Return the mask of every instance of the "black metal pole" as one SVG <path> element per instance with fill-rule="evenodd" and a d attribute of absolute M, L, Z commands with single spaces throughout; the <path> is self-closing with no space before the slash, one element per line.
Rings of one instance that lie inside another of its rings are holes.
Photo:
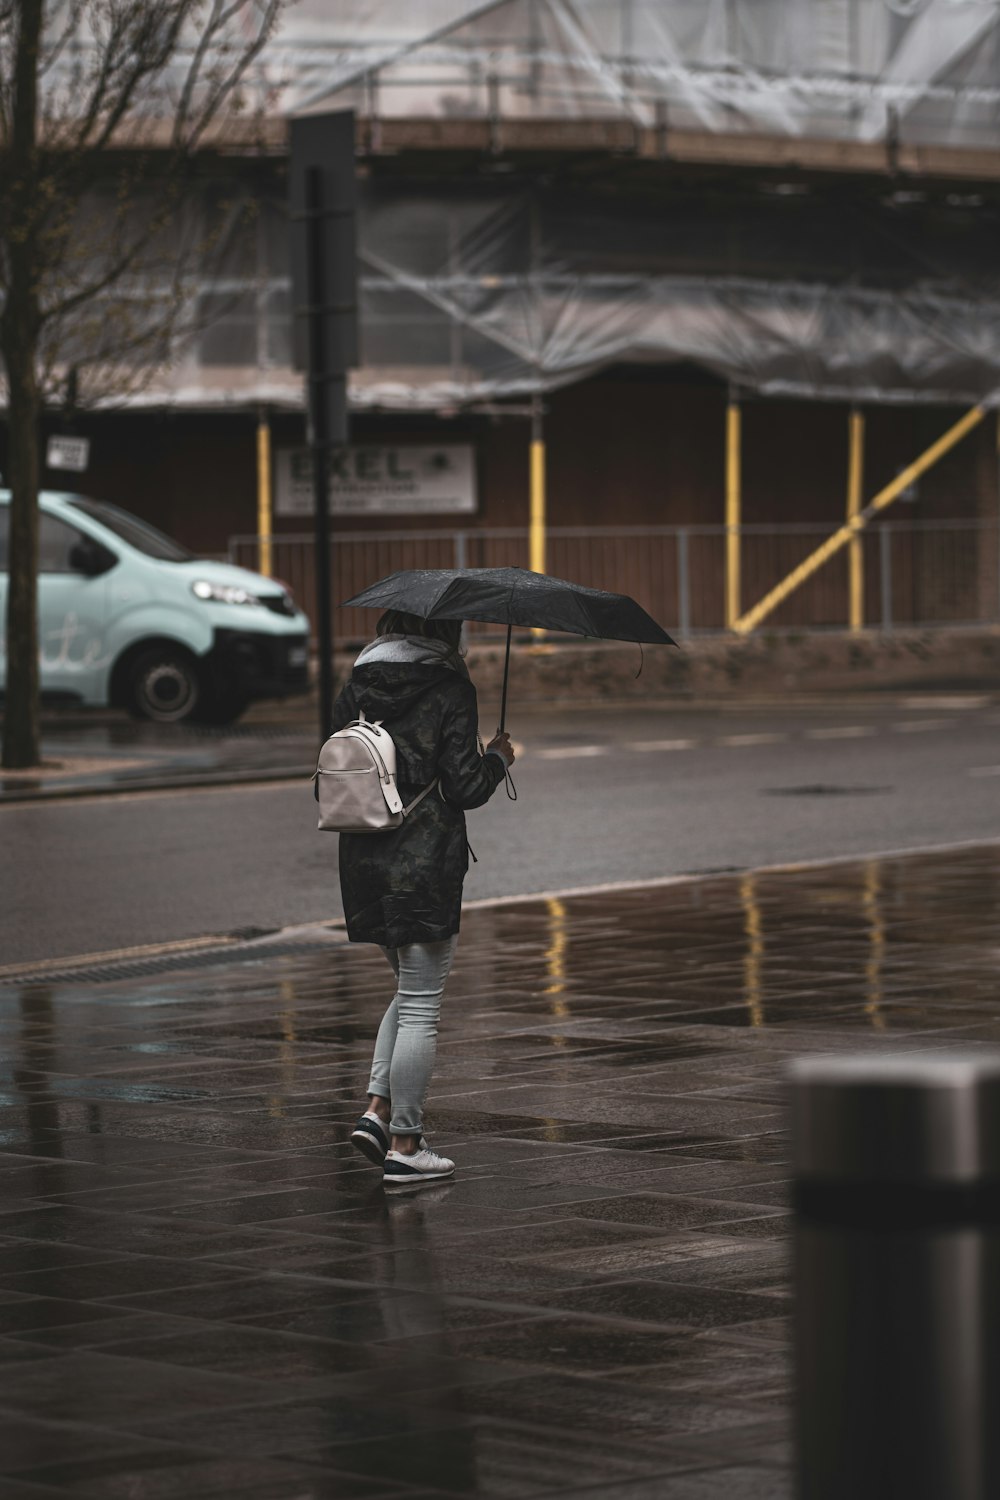
<path fill-rule="evenodd" d="M 505 728 L 505 721 L 507 698 L 510 657 L 512 625 L 508 624 L 507 630 L 505 660 L 503 681 L 501 710 L 499 732 L 503 732 Z"/>
<path fill-rule="evenodd" d="M 324 323 L 326 296 L 324 269 L 324 201 L 322 168 L 310 166 L 306 171 L 308 338 L 309 434 L 313 479 L 315 560 L 316 618 L 319 659 L 319 738 L 321 743 L 331 734 L 333 699 L 333 639 L 330 573 L 330 539 L 327 471 L 329 446 L 327 384 L 329 380 Z"/>

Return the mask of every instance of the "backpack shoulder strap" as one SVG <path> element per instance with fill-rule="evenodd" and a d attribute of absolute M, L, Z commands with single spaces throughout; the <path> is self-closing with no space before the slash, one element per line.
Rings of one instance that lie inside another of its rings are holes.
<path fill-rule="evenodd" d="M 407 817 L 414 808 L 436 788 L 439 786 L 440 778 L 435 778 L 432 782 L 427 785 L 409 804 L 402 809 L 403 817 Z"/>

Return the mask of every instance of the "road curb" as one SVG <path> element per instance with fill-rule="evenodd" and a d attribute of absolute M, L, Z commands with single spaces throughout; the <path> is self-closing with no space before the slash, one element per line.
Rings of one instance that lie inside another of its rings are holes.
<path fill-rule="evenodd" d="M 292 925 L 247 937 L 237 931 L 95 953 L 21 962 L 0 969 L 0 988 L 22 984 L 83 984 L 94 981 L 150 977 L 157 973 L 229 961 L 238 962 L 305 953 L 347 944 L 346 923 L 343 916 Z M 664 876 L 544 890 L 475 899 L 462 902 L 462 914 L 534 903 L 596 898 L 722 880 L 741 880 L 827 868 L 836 868 L 878 860 L 897 860 L 1000 846 L 1000 837 L 990 837 L 959 841 L 708 871 L 690 871 Z"/>
<path fill-rule="evenodd" d="M 263 785 L 274 783 L 293 783 L 299 781 L 306 787 L 311 773 L 301 767 L 276 769 L 268 772 L 233 772 L 211 773 L 196 777 L 162 778 L 113 786 L 86 785 L 54 788 L 48 791 L 40 789 L 0 793 L 0 811 L 4 806 L 123 796 L 140 793 L 179 791 L 189 789 Z"/>
<path fill-rule="evenodd" d="M 227 962 L 252 962 L 267 957 L 280 958 L 319 951 L 347 943 L 345 919 L 332 919 L 265 931 L 221 933 L 92 953 L 20 962 L 0 968 L 0 989 L 21 986 L 80 984 L 136 979 Z"/>

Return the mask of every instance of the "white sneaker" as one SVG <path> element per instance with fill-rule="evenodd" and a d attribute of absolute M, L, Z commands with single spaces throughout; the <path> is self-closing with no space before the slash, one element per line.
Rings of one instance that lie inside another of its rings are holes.
<path fill-rule="evenodd" d="M 369 1110 L 362 1115 L 350 1137 L 351 1143 L 374 1164 L 381 1166 L 389 1149 L 391 1136 L 389 1124 Z M 422 1150 L 428 1144 L 422 1135 L 418 1145 Z"/>
<path fill-rule="evenodd" d="M 409 1154 L 389 1150 L 385 1156 L 383 1181 L 385 1185 L 412 1185 L 424 1181 L 437 1181 L 454 1175 L 455 1165 L 453 1161 L 434 1152 L 422 1141 L 419 1150 Z"/>

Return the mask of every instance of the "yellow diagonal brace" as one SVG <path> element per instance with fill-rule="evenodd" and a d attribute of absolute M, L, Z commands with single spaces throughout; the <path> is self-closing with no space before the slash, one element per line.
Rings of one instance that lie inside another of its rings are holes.
<path fill-rule="evenodd" d="M 987 409 L 978 404 L 949 429 L 919 457 L 878 493 L 861 512 L 834 533 L 755 606 L 739 619 L 732 627 L 736 634 L 745 635 L 752 631 L 805 581 L 842 548 L 865 526 L 870 519 L 888 506 L 923 473 L 930 468 L 984 418 Z"/>

